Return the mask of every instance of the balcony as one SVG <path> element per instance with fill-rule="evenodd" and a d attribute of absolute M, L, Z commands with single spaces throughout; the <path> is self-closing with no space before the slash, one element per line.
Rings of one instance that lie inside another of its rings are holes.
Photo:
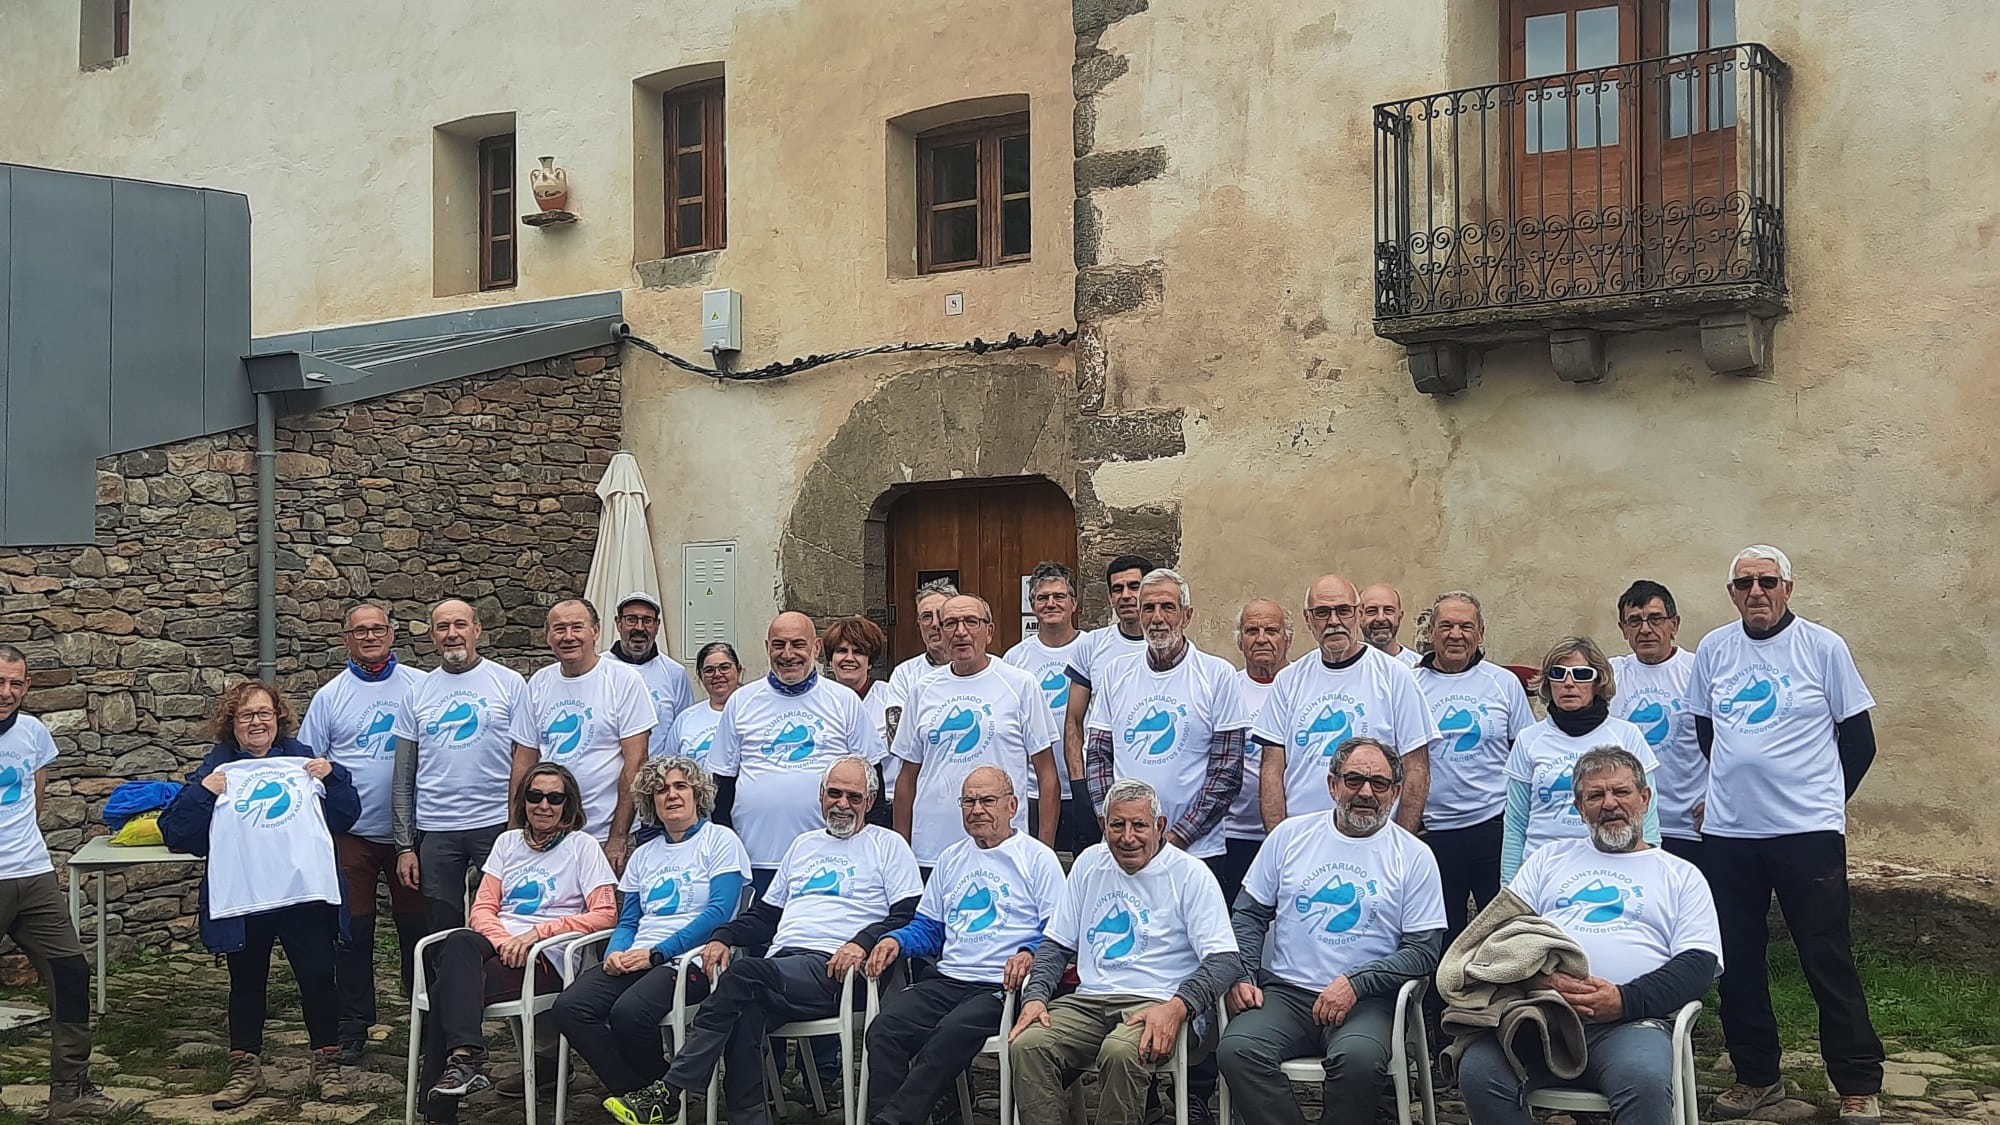
<path fill-rule="evenodd" d="M 1761 44 L 1736 45 L 1412 98 L 1375 106 L 1376 333 L 1409 347 L 1413 379 L 1425 393 L 1450 394 L 1466 388 L 1483 348 L 1546 338 L 1557 374 L 1576 383 L 1604 376 L 1604 334 L 1698 324 L 1707 365 L 1720 372 L 1750 372 L 1762 367 L 1772 318 L 1786 309 L 1783 148 L 1786 65 Z"/>

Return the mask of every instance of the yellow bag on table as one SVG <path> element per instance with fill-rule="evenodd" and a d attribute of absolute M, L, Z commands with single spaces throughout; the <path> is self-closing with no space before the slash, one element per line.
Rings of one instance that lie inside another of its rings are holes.
<path fill-rule="evenodd" d="M 112 846 L 163 846 L 163 838 L 158 825 L 160 811 L 150 811 L 133 816 L 109 839 Z"/>

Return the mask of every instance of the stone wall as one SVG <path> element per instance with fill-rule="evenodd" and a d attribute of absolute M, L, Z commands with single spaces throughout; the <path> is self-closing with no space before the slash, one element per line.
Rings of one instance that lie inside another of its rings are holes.
<path fill-rule="evenodd" d="M 446 595 L 471 599 L 486 626 L 484 652 L 526 674 L 548 659 L 539 639 L 544 607 L 581 589 L 591 561 L 599 503 L 593 489 L 621 440 L 622 397 L 616 348 L 606 347 L 548 361 L 443 383 L 280 421 L 277 445 L 279 681 L 297 712 L 344 659 L 337 635 L 347 605 L 364 597 L 386 605 L 399 627 L 399 656 L 428 667 L 432 655 L 421 639 L 429 605 Z M 182 777 L 210 746 L 203 722 L 224 685 L 256 672 L 255 477 L 252 434 L 246 429 L 103 459 L 98 463 L 96 543 L 78 547 L 0 549 L 0 640 L 21 647 L 30 657 L 33 688 L 25 709 L 49 724 L 62 754 L 52 768 L 41 825 L 59 861 L 88 837 L 106 832 L 100 813 L 105 796 L 125 779 Z M 173 864 L 111 875 L 107 888 L 114 956 L 192 938 L 196 869 Z"/>

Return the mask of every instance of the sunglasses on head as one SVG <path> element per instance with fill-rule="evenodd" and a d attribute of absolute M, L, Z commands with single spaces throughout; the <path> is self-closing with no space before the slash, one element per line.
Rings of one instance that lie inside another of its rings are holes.
<path fill-rule="evenodd" d="M 1545 677 L 1554 682 L 1572 681 L 1578 683 L 1590 683 L 1598 680 L 1598 670 L 1588 666 L 1555 665 L 1545 670 Z"/>
<path fill-rule="evenodd" d="M 564 791 L 544 791 L 530 790 L 525 795 L 524 800 L 526 804 L 546 804 L 560 808 L 568 803 L 568 794 Z"/>
<path fill-rule="evenodd" d="M 1731 582 L 1732 587 L 1738 591 L 1749 591 L 1754 585 L 1767 591 L 1775 589 L 1783 581 L 1781 577 L 1774 575 L 1763 575 L 1755 576 L 1746 575 L 1733 578 Z"/>

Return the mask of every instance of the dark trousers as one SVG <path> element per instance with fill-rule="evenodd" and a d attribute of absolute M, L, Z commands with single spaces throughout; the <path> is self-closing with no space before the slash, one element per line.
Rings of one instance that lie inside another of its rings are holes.
<path fill-rule="evenodd" d="M 1289 1058 L 1319 1056 L 1325 1069 L 1322 1121 L 1372 1121 L 1383 1090 L 1389 1086 L 1388 1069 L 1394 1047 L 1394 997 L 1362 997 L 1339 1026 L 1321 1026 L 1311 1016 L 1317 992 L 1275 982 L 1265 985 L 1263 1006 L 1241 1013 L 1224 1031 L 1215 1052 L 1241 1120 L 1267 1125 L 1304 1125 L 1305 1119 L 1280 1065 Z"/>
<path fill-rule="evenodd" d="M 244 948 L 224 956 L 229 974 L 228 1031 L 231 1050 L 261 1053 L 273 946 L 281 944 L 298 988 L 309 1045 L 315 1049 L 337 1046 L 339 1006 L 334 979 L 335 946 L 339 928 L 339 908 L 329 903 L 305 903 L 244 917 Z"/>
<path fill-rule="evenodd" d="M 1679 1120 L 1674 1111 L 1672 1032 L 1664 1021 L 1651 1020 L 1585 1025 L 1586 1057 L 1584 1072 L 1575 1080 L 1554 1080 L 1541 1053 L 1525 1036 L 1518 1041 L 1526 1055 L 1521 1062 L 1529 1070 L 1525 1079 L 1517 1074 L 1495 1036 L 1489 1033 L 1471 1044 L 1460 1061 L 1459 1082 L 1471 1119 L 1483 1125 L 1536 1125 L 1534 1116 L 1524 1103 L 1526 1094 L 1552 1086 L 1577 1087 L 1601 1094 L 1611 1104 L 1612 1120 L 1621 1125 L 1672 1125 Z"/>
<path fill-rule="evenodd" d="M 26 954 L 49 987 L 51 1015 L 51 1088 L 71 1087 L 87 1075 L 92 1044 L 90 1025 L 90 968 L 69 915 L 58 878 L 52 871 L 39 874 L 0 880 L 0 933 L 12 938 L 17 948 Z"/>
<path fill-rule="evenodd" d="M 937 976 L 886 996 L 867 1033 L 869 1092 L 866 1120 L 873 1125 L 922 1125 L 956 1078 L 970 1066 L 990 1036 L 995 1035 L 1003 1008 L 1003 994 L 991 984 L 975 984 Z"/>
<path fill-rule="evenodd" d="M 1087 845 L 1079 841 L 1078 816 L 1074 800 L 1063 798 L 1060 805 L 1054 850 L 1073 855 L 1078 854 Z M 1028 834 L 1038 836 L 1040 828 L 1040 805 L 1043 798 L 1028 798 L 1027 805 Z M 1080 819 L 1091 822 L 1091 817 L 1086 811 Z"/>
<path fill-rule="evenodd" d="M 1231 837 L 1226 839 L 1226 850 L 1219 865 L 1211 863 L 1211 870 L 1215 873 L 1224 895 L 1226 903 L 1232 910 L 1248 870 L 1262 846 L 1263 839 L 1242 839 Z"/>
<path fill-rule="evenodd" d="M 1694 865 L 1706 875 L 1704 841 L 1700 839 L 1691 840 L 1670 836 L 1662 836 L 1661 845 L 1665 851 Z"/>
<path fill-rule="evenodd" d="M 520 998 L 525 968 L 510 968 L 500 960 L 497 948 L 483 935 L 471 929 L 458 929 L 425 951 L 424 969 L 429 1006 L 424 1023 L 422 1089 L 427 1090 L 441 1078 L 449 1053 L 458 1049 L 484 1052 L 483 1011 L 487 1004 Z M 560 976 L 542 958 L 535 964 L 537 993 L 552 993 L 561 990 Z"/>
<path fill-rule="evenodd" d="M 1487 821 L 1462 828 L 1426 831 L 1422 839 L 1432 851 L 1438 865 L 1447 918 L 1447 947 L 1465 928 L 1473 911 L 1486 907 L 1497 895 L 1500 883 L 1503 817 L 1495 817 Z M 1477 905 L 1468 909 L 1468 898 Z"/>
<path fill-rule="evenodd" d="M 668 1064 L 662 1046 L 662 1024 L 672 1012 L 676 971 L 670 964 L 637 973 L 612 975 L 600 965 L 587 969 L 564 990 L 551 1012 L 557 1027 L 613 1095 L 622 1095 L 650 1084 L 666 1074 Z M 696 1003 L 708 994 L 707 980 L 697 971 L 689 974 L 686 1001 Z"/>
<path fill-rule="evenodd" d="M 464 830 L 444 830 L 419 833 L 417 842 L 422 892 L 425 900 L 432 932 L 462 927 L 465 923 L 466 898 L 498 837 L 507 829 L 503 822 L 488 827 Z"/>
<path fill-rule="evenodd" d="M 723 1100 L 732 1121 L 765 1121 L 762 1051 L 770 1030 L 788 1022 L 831 1017 L 839 1006 L 840 982 L 827 976 L 828 954 L 798 949 L 782 949 L 765 958 L 749 957 L 733 960 L 702 1007 L 665 1077 L 669 1085 L 678 1091 L 705 1090 L 719 1061 L 723 1066 Z"/>
<path fill-rule="evenodd" d="M 350 920 L 348 937 L 337 944 L 335 966 L 340 1007 L 338 1037 L 345 1041 L 362 1040 L 378 1019 L 374 967 L 378 885 L 388 885 L 400 952 L 400 985 L 404 997 L 410 993 L 415 945 L 429 932 L 428 910 L 420 892 L 404 886 L 396 873 L 397 854 L 394 846 L 344 834 L 335 838 L 336 850 L 346 888 Z"/>
<path fill-rule="evenodd" d="M 1759 839 L 1704 837 L 1704 858 L 1718 916 L 1725 969 L 1719 985 L 1723 1031 L 1738 1081 L 1767 1086 L 1780 1078 L 1781 1047 L 1769 989 L 1767 958 L 1769 905 L 1774 892 L 1819 1012 L 1819 1042 L 1831 1083 L 1842 1096 L 1879 1093 L 1882 1081 L 1884 1049 L 1872 1026 L 1852 952 L 1845 841 L 1841 833 L 1826 831 Z"/>

